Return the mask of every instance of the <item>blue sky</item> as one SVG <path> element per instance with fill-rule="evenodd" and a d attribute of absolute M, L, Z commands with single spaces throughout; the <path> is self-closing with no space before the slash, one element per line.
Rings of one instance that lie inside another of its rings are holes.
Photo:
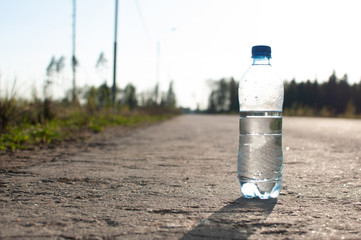
<path fill-rule="evenodd" d="M 361 18 L 359 1 L 346 0 L 342 1 L 282 0 L 257 1 L 243 0 L 119 0 L 117 84 L 122 88 L 128 83 L 134 84 L 139 92 L 151 89 L 156 83 L 156 41 L 160 42 L 161 49 L 160 62 L 160 87 L 166 91 L 170 80 L 174 80 L 175 88 L 179 105 L 193 107 L 198 104 L 206 108 L 209 88 L 206 82 L 210 79 L 218 79 L 222 77 L 234 77 L 238 80 L 251 63 L 250 52 L 252 46 L 258 44 L 267 44 L 272 47 L 273 55 L 272 63 L 284 79 L 308 80 L 326 80 L 334 69 L 339 77 L 347 72 L 350 82 L 359 82 L 361 78 L 361 70 L 359 57 L 361 53 L 361 35 L 360 30 Z M 40 95 L 45 76 L 45 70 L 52 56 L 59 57 L 64 56 L 66 60 L 66 68 L 52 89 L 55 95 L 61 96 L 65 90 L 71 86 L 71 73 L 70 62 L 72 47 L 71 43 L 72 29 L 72 0 L 0 0 L 0 84 L 2 91 L 10 88 L 15 78 L 18 95 L 30 97 L 32 88 L 36 87 Z M 112 78 L 112 70 L 114 25 L 114 0 L 77 0 L 77 56 L 79 60 L 78 86 L 102 84 L 106 78 L 110 85 Z M 96 60 L 102 51 L 108 60 L 108 66 L 101 72 L 95 69 Z M 137 2 L 141 13 L 137 9 Z"/>

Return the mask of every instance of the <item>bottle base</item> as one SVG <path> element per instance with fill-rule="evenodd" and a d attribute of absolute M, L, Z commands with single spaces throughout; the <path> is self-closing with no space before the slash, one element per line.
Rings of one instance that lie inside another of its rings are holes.
<path fill-rule="evenodd" d="M 241 181 L 240 179 L 240 187 L 241 189 L 242 197 L 247 198 L 254 198 L 265 199 L 276 198 L 279 196 L 281 185 L 281 180 L 275 181 Z"/>

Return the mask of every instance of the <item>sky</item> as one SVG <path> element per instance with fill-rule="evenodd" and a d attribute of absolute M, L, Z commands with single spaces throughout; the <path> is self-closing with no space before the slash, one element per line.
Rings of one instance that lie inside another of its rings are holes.
<path fill-rule="evenodd" d="M 174 85 L 178 106 L 195 108 L 198 104 L 201 108 L 206 108 L 210 90 L 209 81 L 232 77 L 238 81 L 251 64 L 251 49 L 253 45 L 264 44 L 272 47 L 272 64 L 284 81 L 294 79 L 298 81 L 311 80 L 326 81 L 335 69 L 338 78 L 347 73 L 350 83 L 360 82 L 361 76 L 361 30 L 361 2 L 356 0 L 185 0 L 119 0 L 118 12 L 117 71 L 117 86 L 124 88 L 129 82 L 137 87 L 137 92 L 150 91 L 157 82 L 157 41 L 160 47 L 159 62 L 159 84 L 162 91 L 167 91 L 170 81 L 174 81 Z M 72 0 L 0 0 L 0 88 L 1 94 L 11 89 L 15 82 L 16 93 L 20 96 L 32 96 L 33 89 L 37 89 L 39 97 L 46 77 L 46 68 L 53 56 L 57 59 L 64 55 L 66 67 L 61 75 L 56 78 L 51 90 L 54 95 L 61 97 L 66 89 L 72 86 L 71 64 L 72 46 Z M 77 0 L 76 39 L 76 55 L 79 62 L 77 77 L 77 86 L 92 85 L 98 86 L 106 81 L 110 86 L 112 82 L 115 0 Z M 102 51 L 108 61 L 103 69 L 95 69 L 96 61 Z"/>

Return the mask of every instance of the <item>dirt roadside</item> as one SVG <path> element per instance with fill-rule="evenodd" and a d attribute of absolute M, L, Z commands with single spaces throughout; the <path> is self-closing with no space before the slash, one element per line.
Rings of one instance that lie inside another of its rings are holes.
<path fill-rule="evenodd" d="M 121 138 L 126 136 L 136 129 L 136 127 L 126 127 L 119 126 L 115 127 L 107 127 L 101 132 L 95 133 L 90 130 L 77 131 L 77 137 L 65 139 L 63 142 L 56 142 L 49 145 L 30 146 L 29 149 L 21 150 L 14 152 L 0 152 L 0 172 L 14 172 L 44 163 L 55 161 L 58 159 L 68 158 L 83 152 L 91 151 L 92 148 L 96 148 L 106 144 L 108 139 L 112 139 L 117 137 Z M 137 128 L 143 128 L 148 125 L 140 126 Z"/>
<path fill-rule="evenodd" d="M 236 174 L 236 159 L 238 144 L 238 118 L 234 116 L 218 116 L 184 115 L 162 123 L 129 131 L 110 129 L 84 144 L 76 143 L 52 149 L 40 150 L 39 154 L 18 156 L 16 161 L 21 163 L 33 159 L 31 165 L 23 164 L 18 170 L 13 166 L 7 165 L 8 171 L 0 172 L 0 238 L 6 239 L 189 239 L 360 239 L 361 233 L 361 147 L 361 120 L 302 118 L 284 118 L 284 178 L 282 190 L 278 201 L 246 201 L 241 199 Z"/>

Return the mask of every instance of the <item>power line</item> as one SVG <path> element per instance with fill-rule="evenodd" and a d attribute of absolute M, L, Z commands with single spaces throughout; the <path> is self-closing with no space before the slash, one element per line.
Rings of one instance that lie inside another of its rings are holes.
<path fill-rule="evenodd" d="M 145 32 L 149 40 L 152 40 L 151 36 L 148 29 L 144 18 L 142 13 L 140 5 L 138 1 L 139 0 L 134 0 L 134 2 L 136 6 L 139 18 L 140 18 L 142 25 L 143 29 Z"/>

